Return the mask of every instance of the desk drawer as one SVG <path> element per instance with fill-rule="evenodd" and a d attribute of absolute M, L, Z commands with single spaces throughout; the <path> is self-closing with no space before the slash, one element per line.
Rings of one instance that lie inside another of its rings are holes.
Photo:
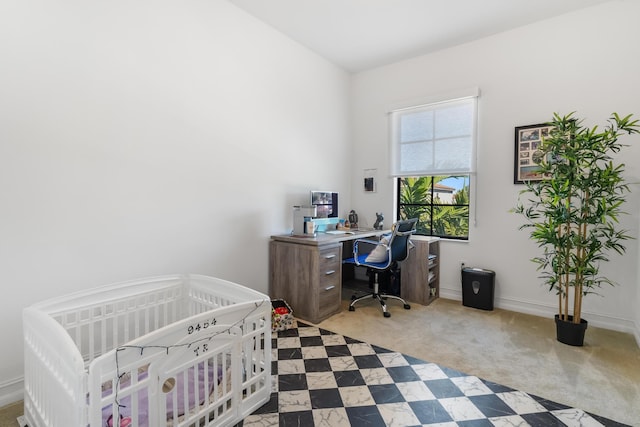
<path fill-rule="evenodd" d="M 342 271 L 341 246 L 335 246 L 330 248 L 320 249 L 318 256 L 319 256 L 318 287 L 316 291 L 318 292 L 318 319 L 324 319 L 340 311 L 341 307 L 341 289 Z"/>
<path fill-rule="evenodd" d="M 318 291 L 321 295 L 324 292 L 334 289 L 341 290 L 341 270 L 339 264 L 337 269 L 331 269 L 324 271 L 320 271 L 320 277 L 318 283 Z"/>
<path fill-rule="evenodd" d="M 334 248 L 327 249 L 319 251 L 320 271 L 321 275 L 327 272 L 332 271 L 338 271 L 340 268 L 342 260 L 341 259 L 341 254 L 340 247 L 336 247 Z"/>
<path fill-rule="evenodd" d="M 340 283 L 332 282 L 319 289 L 318 302 L 319 300 L 318 309 L 318 316 L 321 320 L 341 310 L 341 290 Z"/>

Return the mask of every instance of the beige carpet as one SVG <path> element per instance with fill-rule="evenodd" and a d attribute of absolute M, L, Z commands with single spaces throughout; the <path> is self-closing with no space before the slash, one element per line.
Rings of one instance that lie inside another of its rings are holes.
<path fill-rule="evenodd" d="M 389 303 L 391 318 L 383 318 L 378 302 L 360 303 L 355 312 L 347 311 L 349 301 L 347 297 L 343 301 L 343 311 L 318 325 L 326 329 L 448 367 L 560 403 L 572 406 L 624 423 L 640 427 L 640 351 L 632 335 L 588 326 L 584 347 L 574 347 L 556 342 L 554 320 L 502 310 L 485 311 L 462 306 L 461 302 L 441 299 L 428 306 L 413 304 L 411 310 L 404 310 L 399 302 Z"/>
<path fill-rule="evenodd" d="M 383 318 L 378 303 L 360 304 L 355 312 L 347 312 L 348 300 L 344 299 L 342 312 L 321 323 L 320 327 L 354 338 L 391 349 L 486 379 L 504 385 L 631 425 L 640 426 L 640 350 L 631 335 L 592 327 L 588 327 L 584 347 L 572 347 L 556 342 L 554 320 L 501 310 L 487 311 L 464 307 L 457 301 L 440 299 L 427 307 L 412 303 L 412 310 L 404 310 L 399 303 L 390 302 L 391 318 Z M 0 409 L 0 427 L 17 427 L 16 417 L 22 414 L 22 405 L 20 403 Z"/>
<path fill-rule="evenodd" d="M 0 427 L 18 427 L 17 417 L 23 414 L 23 406 L 22 402 L 18 402 L 4 407 L 0 409 Z"/>

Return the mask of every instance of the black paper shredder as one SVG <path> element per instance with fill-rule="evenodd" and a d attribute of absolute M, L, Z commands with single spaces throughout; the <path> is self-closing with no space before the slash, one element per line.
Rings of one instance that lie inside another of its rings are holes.
<path fill-rule="evenodd" d="M 486 310 L 493 310 L 494 306 L 495 275 L 494 271 L 478 268 L 463 268 L 461 273 L 462 277 L 462 295 L 463 305 L 466 306 Z"/>

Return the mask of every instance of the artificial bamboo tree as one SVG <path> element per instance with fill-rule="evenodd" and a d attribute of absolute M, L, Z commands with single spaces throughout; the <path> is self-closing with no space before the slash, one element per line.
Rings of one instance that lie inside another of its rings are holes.
<path fill-rule="evenodd" d="M 608 256 L 611 250 L 623 255 L 625 248 L 622 242 L 632 237 L 625 230 L 619 229 L 618 217 L 623 213 L 622 206 L 630 189 L 623 176 L 624 164 L 614 162 L 612 155 L 619 152 L 624 146 L 618 139 L 624 134 L 635 134 L 640 132 L 638 120 L 632 120 L 632 115 L 621 117 L 614 112 L 604 129 L 583 127 L 582 120 L 575 119 L 574 113 L 563 116 L 555 113 L 549 125 L 553 127 L 547 136 L 543 138 L 537 158 L 541 159 L 539 166 L 543 180 L 525 182 L 526 188 L 521 192 L 515 211 L 523 215 L 528 221 L 520 229 L 530 229 L 530 236 L 543 250 L 543 254 L 532 259 L 537 265 L 545 284 L 558 295 L 558 319 L 578 324 L 582 322 L 582 298 L 605 284 L 614 285 L 611 280 L 599 274 L 600 263 L 610 260 Z"/>

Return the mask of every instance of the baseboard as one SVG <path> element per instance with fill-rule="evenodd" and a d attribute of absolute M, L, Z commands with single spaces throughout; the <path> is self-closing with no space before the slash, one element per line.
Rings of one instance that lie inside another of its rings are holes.
<path fill-rule="evenodd" d="M 543 304 L 536 302 L 510 298 L 496 298 L 494 301 L 494 306 L 501 309 L 544 317 L 553 318 L 557 312 L 556 306 Z M 640 327 L 630 320 L 588 312 L 584 312 L 583 317 L 588 320 L 591 326 L 633 334 L 640 347 Z M 447 299 L 462 301 L 462 294 L 461 290 L 455 289 L 449 289 L 440 287 L 440 296 Z"/>
<path fill-rule="evenodd" d="M 18 378 L 0 383 L 0 408 L 17 402 L 23 400 L 24 392 L 24 381 L 22 376 Z"/>

